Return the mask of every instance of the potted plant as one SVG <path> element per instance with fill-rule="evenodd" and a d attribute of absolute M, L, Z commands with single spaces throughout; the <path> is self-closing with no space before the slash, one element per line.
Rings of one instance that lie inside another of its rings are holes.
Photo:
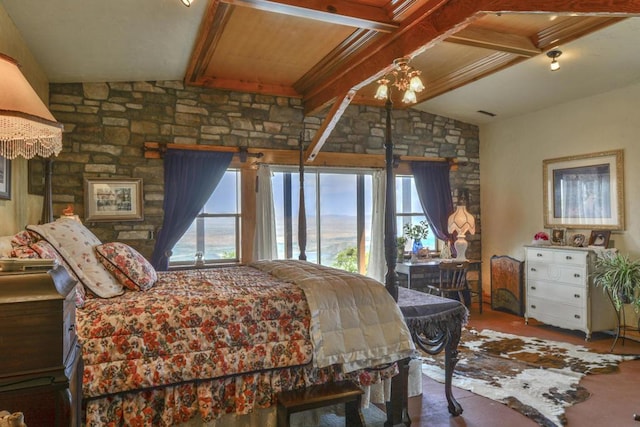
<path fill-rule="evenodd" d="M 403 230 L 405 235 L 413 240 L 412 253 L 417 254 L 422 247 L 422 240 L 428 236 L 429 231 L 429 227 L 426 221 L 423 220 L 418 223 L 413 225 L 409 223 L 404 224 Z"/>
<path fill-rule="evenodd" d="M 640 311 L 640 261 L 636 260 L 631 260 L 628 256 L 617 253 L 615 254 L 607 252 L 599 256 L 596 262 L 593 277 L 594 284 L 603 288 L 603 290 L 609 294 L 618 312 L 624 304 L 633 304 L 636 313 Z"/>

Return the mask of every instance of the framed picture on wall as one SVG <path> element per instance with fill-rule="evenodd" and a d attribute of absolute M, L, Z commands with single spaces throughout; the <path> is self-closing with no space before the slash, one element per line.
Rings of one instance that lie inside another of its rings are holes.
<path fill-rule="evenodd" d="M 623 149 L 584 155 L 543 160 L 543 199 L 544 223 L 546 228 L 562 227 L 568 228 L 622 230 L 624 226 L 624 190 Z"/>
<path fill-rule="evenodd" d="M 143 205 L 142 182 L 142 178 L 132 179 L 90 178 L 85 180 L 85 221 L 134 221 L 143 219 Z"/>
<path fill-rule="evenodd" d="M 11 161 L 3 156 L 0 156 L 0 199 L 11 200 Z"/>

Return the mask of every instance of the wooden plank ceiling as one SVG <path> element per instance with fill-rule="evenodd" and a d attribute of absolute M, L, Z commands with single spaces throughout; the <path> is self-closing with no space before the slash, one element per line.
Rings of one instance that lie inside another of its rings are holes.
<path fill-rule="evenodd" d="M 347 0 L 211 0 L 185 78 L 187 84 L 248 92 L 301 98 L 307 115 L 328 110 L 323 126 L 307 152 L 309 159 L 316 153 L 349 103 L 382 105 L 382 101 L 375 100 L 376 81 L 391 70 L 394 58 L 411 57 L 410 65 L 421 71 L 426 90 L 418 94 L 418 102 L 422 102 L 563 44 L 618 21 L 626 16 L 640 13 L 640 2 L 549 0 L 526 1 L 518 0 Z M 394 108 L 402 108 L 404 104 L 393 96 Z"/>

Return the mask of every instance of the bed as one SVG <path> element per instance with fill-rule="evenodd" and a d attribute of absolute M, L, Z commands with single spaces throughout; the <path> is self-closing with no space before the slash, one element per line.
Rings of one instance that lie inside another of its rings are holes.
<path fill-rule="evenodd" d="M 274 399 L 278 392 L 349 378 L 365 388 L 394 376 L 398 371 L 396 362 L 414 356 L 415 348 L 398 306 L 382 284 L 370 278 L 298 260 L 256 262 L 249 266 L 162 272 L 157 272 L 132 248 L 119 242 L 102 243 L 81 223 L 71 218 L 63 218 L 47 224 L 31 226 L 13 237 L 13 256 L 54 258 L 77 278 L 77 332 L 83 362 L 82 407 L 84 423 L 89 426 L 122 425 L 226 425 L 249 418 L 254 425 L 275 425 Z"/>

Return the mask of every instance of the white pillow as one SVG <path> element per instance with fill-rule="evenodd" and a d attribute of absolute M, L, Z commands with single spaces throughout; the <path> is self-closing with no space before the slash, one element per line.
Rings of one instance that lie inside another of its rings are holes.
<path fill-rule="evenodd" d="M 104 298 L 108 298 L 122 294 L 125 290 L 118 281 L 98 260 L 93 247 L 101 244 L 100 240 L 80 222 L 70 218 L 63 217 L 53 222 L 40 225 L 27 225 L 27 229 L 38 234 L 52 245 L 66 261 L 81 283 L 97 295 Z"/>
<path fill-rule="evenodd" d="M 11 252 L 13 248 L 11 242 L 11 240 L 13 236 L 1 236 L 0 239 L 0 258 L 6 257 L 10 257 L 11 256 Z"/>

